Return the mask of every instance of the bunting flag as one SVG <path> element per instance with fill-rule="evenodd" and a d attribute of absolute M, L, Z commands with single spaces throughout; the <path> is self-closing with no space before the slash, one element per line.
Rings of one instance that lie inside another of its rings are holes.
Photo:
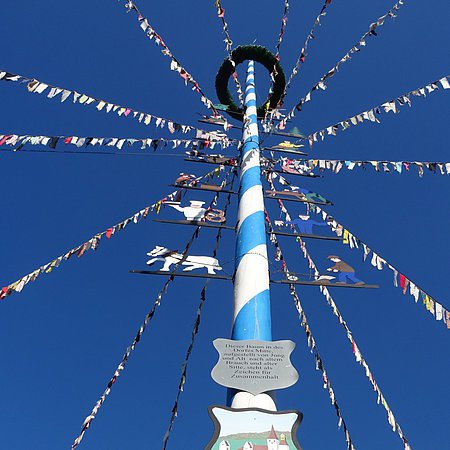
<path fill-rule="evenodd" d="M 221 0 L 215 0 L 215 6 L 217 10 L 217 15 L 222 20 L 223 30 L 225 37 L 226 50 L 228 54 L 228 58 L 232 65 L 235 70 L 236 65 L 232 57 L 232 50 L 233 42 L 230 37 L 229 28 L 228 24 L 225 19 L 225 10 L 222 5 Z M 244 102 L 244 98 L 242 88 L 236 70 L 233 71 L 232 76 L 235 83 L 238 95 L 239 100 L 242 107 Z"/>
<path fill-rule="evenodd" d="M 369 381 L 373 389 L 377 394 L 377 404 L 381 403 L 385 410 L 387 415 L 387 420 L 393 431 L 397 433 L 404 445 L 404 450 L 411 450 L 409 443 L 395 417 L 371 371 L 359 348 L 353 335 L 332 297 L 327 287 L 322 285 L 320 288 L 321 293 L 323 294 L 334 315 L 345 330 L 347 338 L 350 342 L 355 359 L 364 369 L 366 377 Z M 320 273 L 316 266 L 307 249 L 304 242 L 299 235 L 296 239 L 299 245 L 304 257 L 308 262 L 309 267 L 314 273 L 316 278 L 320 276 Z M 286 220 L 290 220 L 290 216 L 284 204 L 280 200 L 279 204 L 281 211 L 286 215 Z M 267 179 L 272 190 L 275 189 L 272 179 L 269 175 Z"/>
<path fill-rule="evenodd" d="M 155 139 L 147 138 L 95 137 L 63 136 L 40 136 L 9 134 L 0 134 L 0 146 L 6 145 L 14 148 L 17 152 L 26 145 L 40 145 L 55 149 L 58 143 L 75 146 L 78 148 L 85 148 L 99 146 L 114 147 L 121 151 L 124 147 L 131 147 L 135 144 L 140 145 L 140 149 L 152 148 L 155 152 L 158 147 L 166 147 L 171 144 L 173 150 L 179 147 L 188 148 L 193 147 L 197 149 L 213 148 L 218 144 L 221 148 L 225 148 L 238 141 L 225 138 L 219 141 L 210 140 L 211 136 L 206 134 L 207 137 L 195 139 L 169 139 L 161 138 Z"/>
<path fill-rule="evenodd" d="M 289 6 L 290 8 L 289 1 L 290 0 L 285 0 L 284 5 L 284 9 L 281 21 L 281 26 L 277 41 L 276 48 L 275 58 L 279 61 L 280 57 L 279 58 L 281 44 L 284 36 L 288 20 Z"/>
<path fill-rule="evenodd" d="M 75 450 L 81 442 L 86 432 L 95 418 L 100 408 L 110 394 L 112 388 L 124 369 L 127 362 L 131 354 L 135 349 L 147 327 L 149 323 L 153 318 L 156 312 L 157 307 L 159 307 L 161 303 L 163 295 L 167 294 L 169 285 L 175 278 L 173 274 L 181 263 L 181 259 L 180 262 L 176 263 L 172 272 L 168 272 L 168 278 L 159 292 L 151 309 L 146 315 L 143 322 L 131 344 L 126 350 L 121 360 L 107 386 L 99 399 L 94 406 L 91 412 L 85 419 L 82 425 L 80 433 L 75 439 L 71 447 L 71 450 Z M 181 254 L 186 255 L 192 243 L 198 235 L 199 227 L 197 228 L 184 250 Z"/>
<path fill-rule="evenodd" d="M 319 131 L 317 131 L 308 136 L 308 141 L 311 148 L 319 139 L 323 141 L 327 136 L 334 135 L 339 131 L 344 131 L 351 127 L 367 121 L 375 123 L 380 123 L 378 117 L 383 113 L 387 113 L 391 112 L 395 114 L 400 113 L 400 108 L 406 105 L 413 106 L 411 101 L 413 97 L 425 97 L 429 94 L 442 89 L 446 90 L 450 89 L 450 75 L 446 75 L 438 80 L 404 94 L 396 98 L 351 117 Z"/>
<path fill-rule="evenodd" d="M 289 4 L 289 0 L 284 0 L 284 8 L 281 21 L 281 25 L 280 30 L 277 41 L 275 57 L 276 61 L 280 62 L 280 49 L 283 39 L 288 21 L 288 17 L 290 5 Z M 268 107 L 267 107 L 264 118 L 262 124 L 264 130 L 270 129 L 271 125 L 266 125 L 269 118 L 271 123 L 274 118 L 278 118 L 280 115 L 277 107 L 275 110 L 269 111 Z M 273 91 L 273 87 L 275 82 L 275 78 L 277 74 L 276 64 L 274 64 L 273 68 L 270 74 L 270 82 L 269 95 L 271 95 Z"/>
<path fill-rule="evenodd" d="M 295 65 L 295 66 L 287 82 L 282 96 L 280 100 L 280 108 L 281 106 L 293 79 L 297 74 L 299 70 L 300 65 L 304 63 L 307 56 L 308 56 L 307 49 L 308 51 L 308 46 L 311 40 L 315 39 L 315 29 L 321 25 L 321 20 L 326 14 L 326 9 L 332 0 L 325 0 L 319 13 L 315 20 L 314 24 L 305 41 Z"/>
<path fill-rule="evenodd" d="M 209 109 L 213 111 L 215 117 L 219 117 L 223 119 L 226 124 L 226 119 L 219 114 L 213 103 L 203 92 L 198 83 L 186 69 L 182 67 L 178 60 L 174 56 L 169 48 L 165 43 L 162 38 L 149 23 L 147 19 L 142 14 L 132 0 L 125 0 L 125 7 L 128 13 L 132 11 L 136 14 L 140 27 L 146 34 L 149 39 L 162 48 L 161 53 L 171 59 L 170 69 L 177 72 L 184 81 L 186 85 L 191 85 L 193 90 L 201 96 L 202 103 Z M 226 125 L 224 125 L 224 126 L 226 130 Z"/>
<path fill-rule="evenodd" d="M 69 99 L 73 102 L 86 106 L 93 106 L 99 111 L 104 111 L 109 114 L 111 111 L 121 117 L 131 117 L 146 125 L 152 125 L 158 128 L 162 128 L 166 127 L 170 133 L 178 132 L 187 133 L 193 131 L 204 133 L 208 132 L 192 126 L 181 124 L 171 119 L 160 117 L 111 102 L 99 99 L 83 93 L 54 86 L 50 84 L 31 78 L 5 71 L 0 68 L 0 80 L 17 83 L 26 86 L 29 93 L 42 94 L 47 93 L 46 98 L 51 99 L 59 99 L 62 103 Z M 223 137 L 223 133 L 214 131 L 209 134 L 216 134 L 218 138 Z"/>
<path fill-rule="evenodd" d="M 161 208 L 164 203 L 168 201 L 174 201 L 181 195 L 182 189 L 173 192 L 155 203 L 140 210 L 130 217 L 109 228 L 102 232 L 98 233 L 87 241 L 61 255 L 30 273 L 22 277 L 13 283 L 4 287 L 0 291 L 0 300 L 2 300 L 14 292 L 20 293 L 27 284 L 31 281 L 35 281 L 40 275 L 49 273 L 54 269 L 59 267 L 61 263 L 68 260 L 75 255 L 79 258 L 85 254 L 88 250 L 96 250 L 100 244 L 100 240 L 105 236 L 108 240 L 114 235 L 123 230 L 128 224 L 133 223 L 137 224 L 141 220 L 146 218 L 149 212 L 155 212 L 159 214 Z M 220 168 L 216 169 L 198 178 L 193 179 L 193 182 L 197 182 L 203 179 L 208 179 L 214 176 L 218 176 Z"/>
<path fill-rule="evenodd" d="M 175 400 L 171 412 L 168 429 L 163 438 L 163 450 L 166 449 L 175 420 L 178 415 L 180 396 L 183 391 L 186 380 L 188 363 L 194 346 L 196 337 L 198 333 L 201 320 L 201 315 L 206 298 L 206 291 L 210 280 L 207 279 L 201 291 L 200 298 L 200 302 L 197 309 L 196 320 L 195 318 L 193 329 L 191 333 L 191 340 L 186 353 L 185 358 L 182 364 L 182 371 Z M 222 229 L 218 229 L 215 240 L 215 245 L 211 256 L 216 259 L 222 235 Z M 227 199 L 224 208 L 224 214 L 226 215 L 229 206 L 231 202 L 232 193 L 228 192 Z M 236 170 L 232 170 L 233 175 L 230 184 L 230 190 L 232 191 L 235 179 L 237 174 Z M 217 200 L 218 196 L 217 194 L 214 199 Z M 209 206 L 211 207 L 214 202 Z"/>
<path fill-rule="evenodd" d="M 339 406 L 330 380 L 327 373 L 326 369 L 310 327 L 304 310 L 302 306 L 294 284 L 289 284 L 290 293 L 294 301 L 295 306 L 299 314 L 300 323 L 305 332 L 307 340 L 307 344 L 314 356 L 316 364 L 316 370 L 321 371 L 323 382 L 323 388 L 327 390 L 332 404 L 338 418 L 338 428 L 342 428 L 344 432 L 347 444 L 347 450 L 355 450 L 347 425 L 343 417 Z M 275 261 L 281 261 L 282 269 L 288 280 L 290 273 L 276 235 L 275 235 L 271 220 L 265 210 L 266 221 L 268 228 L 269 236 L 271 243 L 275 246 L 276 252 Z"/>
<path fill-rule="evenodd" d="M 311 210 L 322 216 L 336 235 L 343 238 L 342 243 L 349 246 L 352 249 L 363 249 L 363 261 L 370 261 L 371 265 L 379 270 L 382 270 L 387 267 L 393 272 L 393 283 L 395 287 L 399 287 L 405 294 L 409 293 L 414 299 L 417 304 L 420 299 L 428 312 L 438 321 L 442 321 L 447 328 L 450 329 L 450 310 L 445 307 L 439 302 L 430 296 L 427 292 L 422 289 L 414 282 L 392 265 L 385 259 L 338 222 L 317 205 L 312 205 Z"/>
<path fill-rule="evenodd" d="M 340 59 L 338 63 L 327 72 L 309 91 L 299 102 L 275 128 L 281 130 L 285 128 L 287 121 L 293 118 L 295 114 L 295 111 L 301 111 L 304 104 L 310 101 L 312 93 L 319 90 L 326 90 L 328 80 L 336 74 L 339 70 L 341 65 L 350 60 L 354 54 L 362 50 L 362 48 L 366 46 L 366 39 L 372 36 L 377 36 L 377 28 L 381 27 L 388 18 L 393 19 L 395 18 L 398 11 L 404 4 L 404 0 L 398 0 L 388 12 L 382 16 L 375 22 L 371 24 L 368 30 L 352 48 Z"/>
<path fill-rule="evenodd" d="M 86 432 L 95 418 L 99 410 L 109 395 L 113 386 L 124 369 L 127 362 L 131 354 L 140 340 L 147 326 L 154 316 L 157 308 L 161 304 L 162 296 L 167 293 L 169 285 L 175 278 L 174 274 L 187 255 L 192 244 L 198 237 L 201 230 L 199 225 L 192 235 L 181 254 L 183 257 L 174 266 L 173 270 L 167 274 L 168 278 L 159 292 L 151 309 L 146 315 L 144 320 L 131 344 L 127 349 L 113 376 L 110 380 L 105 390 L 100 398 L 96 403 L 90 414 L 86 417 L 83 423 L 79 434 L 72 445 L 71 450 L 75 450 L 81 442 Z M 171 422 L 172 426 L 178 407 L 178 400 L 186 379 L 187 362 L 191 353 L 200 322 L 200 316 L 204 301 L 205 301 L 206 283 L 202 291 L 201 298 L 201 303 L 198 311 L 191 342 L 183 367 L 183 371 L 176 403 L 173 409 L 176 413 Z M 211 207 L 216 203 L 220 192 L 215 194 L 210 206 Z M 216 244 L 214 254 L 215 256 L 218 248 L 220 237 L 216 239 Z M 230 172 L 228 172 L 222 184 L 225 185 Z M 170 429 L 166 434 L 165 441 L 166 442 L 170 433 Z M 229 204 L 230 195 L 229 193 L 226 208 Z M 233 182 L 236 174 L 233 170 Z M 211 174 L 206 174 L 203 179 Z M 222 234 L 218 233 L 219 237 Z"/>
<path fill-rule="evenodd" d="M 450 175 L 450 162 L 436 162 L 414 161 L 381 161 L 369 160 L 365 161 L 349 160 L 336 160 L 314 159 L 300 159 L 288 160 L 303 168 L 305 172 L 311 173 L 315 170 L 321 172 L 328 170 L 336 174 L 343 170 L 353 171 L 356 167 L 362 169 L 373 168 L 375 172 L 394 173 L 400 173 L 412 172 L 412 168 L 417 169 L 417 173 L 421 178 L 424 174 L 426 169 L 432 174 Z M 275 160 L 266 160 L 274 164 L 278 163 L 285 164 L 286 158 Z"/>

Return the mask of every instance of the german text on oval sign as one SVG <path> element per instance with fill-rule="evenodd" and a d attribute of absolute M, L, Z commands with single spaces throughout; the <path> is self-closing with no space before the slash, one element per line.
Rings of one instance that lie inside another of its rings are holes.
<path fill-rule="evenodd" d="M 295 347 L 295 343 L 289 340 L 275 341 L 271 342 L 252 340 L 242 340 L 238 341 L 220 338 L 212 341 L 219 354 L 219 360 L 213 369 L 211 375 L 215 382 L 223 386 L 248 392 L 254 395 L 273 390 L 286 388 L 296 383 L 299 377 L 298 373 L 291 363 L 290 356 Z"/>

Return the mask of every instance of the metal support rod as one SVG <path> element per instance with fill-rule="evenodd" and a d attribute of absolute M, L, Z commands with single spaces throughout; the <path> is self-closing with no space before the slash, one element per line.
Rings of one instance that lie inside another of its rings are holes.
<path fill-rule="evenodd" d="M 243 144 L 240 150 L 240 182 L 236 248 L 235 255 L 236 259 L 234 289 L 234 311 L 231 337 L 235 340 L 246 340 L 250 339 L 266 341 L 272 341 L 270 301 L 269 283 L 270 283 L 267 253 L 264 207 L 264 198 L 261 180 L 260 155 L 254 71 L 254 62 L 249 60 L 247 74 L 245 96 L 245 111 L 243 135 Z M 228 403 L 233 407 L 238 408 L 257 407 L 270 410 L 276 410 L 275 402 L 270 394 L 266 393 L 256 395 L 246 392 L 229 391 Z"/>

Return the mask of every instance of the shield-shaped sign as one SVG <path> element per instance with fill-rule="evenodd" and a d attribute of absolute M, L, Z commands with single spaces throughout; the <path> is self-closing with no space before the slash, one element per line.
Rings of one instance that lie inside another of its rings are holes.
<path fill-rule="evenodd" d="M 255 395 L 265 392 L 289 387 L 296 383 L 299 377 L 298 373 L 291 363 L 290 356 L 295 347 L 295 343 L 289 340 L 277 341 L 270 342 L 253 340 L 242 340 L 238 341 L 220 338 L 212 341 L 219 354 L 219 360 L 213 369 L 211 375 L 214 380 L 219 384 L 227 387 L 249 392 Z"/>
<path fill-rule="evenodd" d="M 236 409 L 212 405 L 209 409 L 209 414 L 214 423 L 215 428 L 213 437 L 204 450 L 302 450 L 295 436 L 303 416 L 300 412 L 294 410 L 273 412 L 257 408 Z"/>

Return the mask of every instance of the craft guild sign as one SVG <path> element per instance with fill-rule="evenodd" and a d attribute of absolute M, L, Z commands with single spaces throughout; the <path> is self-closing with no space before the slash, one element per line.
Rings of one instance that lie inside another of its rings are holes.
<path fill-rule="evenodd" d="M 238 341 L 219 338 L 212 342 L 219 353 L 219 360 L 213 369 L 211 375 L 215 382 L 223 386 L 249 392 L 254 395 L 273 390 L 286 388 L 296 383 L 299 377 L 298 373 L 290 361 L 290 355 L 295 347 L 295 343 L 289 340 L 266 342 L 268 341 L 245 340 Z"/>
<path fill-rule="evenodd" d="M 294 410 L 278 412 L 268 411 L 256 408 L 249 408 L 237 409 L 214 406 L 208 409 L 210 416 L 214 423 L 214 436 L 205 448 L 207 450 L 302 450 L 295 435 L 303 416 L 300 412 Z"/>

